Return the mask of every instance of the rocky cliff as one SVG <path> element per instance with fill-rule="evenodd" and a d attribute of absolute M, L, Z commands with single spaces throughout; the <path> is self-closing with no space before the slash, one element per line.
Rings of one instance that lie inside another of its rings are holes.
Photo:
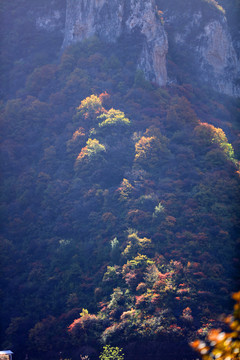
<path fill-rule="evenodd" d="M 119 37 L 124 34 L 134 34 L 137 32 L 142 35 L 142 49 L 137 66 L 144 72 L 147 79 L 155 82 L 161 86 L 167 84 L 166 57 L 168 47 L 168 43 L 166 34 L 160 20 L 157 16 L 157 13 L 155 0 L 77 0 L 67 0 L 67 7 L 65 35 L 63 45 L 64 48 L 70 44 L 97 35 L 102 39 L 108 42 L 116 42 Z"/>
<path fill-rule="evenodd" d="M 230 95 L 235 95 L 239 94 L 239 90 L 234 82 L 238 75 L 239 66 L 235 50 L 234 50 L 229 32 L 227 26 L 226 21 L 219 21 L 214 19 L 204 26 L 204 32 L 199 36 L 200 45 L 196 49 L 197 56 L 202 55 L 201 69 L 205 77 L 205 81 L 210 83 L 217 91 Z"/>
<path fill-rule="evenodd" d="M 169 52 L 173 57 L 175 62 L 177 57 L 182 62 L 182 66 L 186 68 L 190 71 L 190 75 L 198 82 L 206 85 L 221 93 L 233 96 L 240 95 L 240 90 L 236 80 L 239 78 L 239 61 L 235 50 L 233 44 L 224 10 L 213 1 L 209 0 L 182 0 L 178 3 L 174 0 L 156 0 L 159 8 L 163 11 L 166 31 L 170 42 Z M 177 54 L 176 58 L 173 53 Z"/>
<path fill-rule="evenodd" d="M 71 44 L 97 35 L 106 42 L 115 43 L 122 34 L 135 35 L 137 31 L 142 37 L 142 48 L 137 65 L 144 73 L 146 78 L 162 86 L 177 80 L 167 76 L 166 63 L 166 57 L 168 50 L 168 38 L 170 43 L 169 48 L 170 59 L 173 52 L 178 54 L 178 60 L 172 59 L 179 66 L 186 67 L 193 79 L 212 88 L 221 93 L 236 96 L 240 94 L 240 90 L 236 81 L 239 75 L 239 62 L 232 41 L 223 9 L 212 0 L 184 0 L 178 1 L 172 0 L 67 0 L 66 22 L 63 49 Z M 163 18 L 159 17 L 158 9 L 163 11 Z M 177 63 L 180 59 L 181 63 Z"/>
<path fill-rule="evenodd" d="M 239 78 L 240 68 L 239 64 L 240 48 L 239 34 L 240 30 L 234 11 L 234 0 L 219 0 L 217 4 L 216 0 L 41 0 L 41 2 L 31 2 L 27 0 L 12 3 L 4 0 L 6 10 L 1 19 L 2 47 L 8 54 L 7 68 L 13 67 L 17 56 L 22 66 L 28 65 L 30 70 L 34 65 L 33 57 L 38 58 L 38 48 L 44 48 L 49 57 L 58 56 L 62 44 L 62 49 L 73 43 L 78 42 L 96 35 L 108 43 L 117 43 L 118 39 L 125 37 L 140 44 L 137 65 L 144 73 L 147 79 L 156 83 L 161 86 L 175 82 L 191 82 L 204 85 L 221 93 L 233 96 L 240 96 Z M 12 74 L 6 81 L 14 93 L 16 86 L 16 74 Z M 222 4 L 227 10 L 227 18 L 218 3 Z M 17 40 L 13 42 L 13 33 Z M 15 22 L 15 17 L 22 20 Z M 176 66 L 179 70 L 180 76 L 176 71 Z M 6 77 L 4 70 L 2 77 Z M 11 31 L 8 30 L 11 23 Z M 23 6 L 24 1 L 27 5 Z M 175 68 L 170 65 L 174 64 Z"/>

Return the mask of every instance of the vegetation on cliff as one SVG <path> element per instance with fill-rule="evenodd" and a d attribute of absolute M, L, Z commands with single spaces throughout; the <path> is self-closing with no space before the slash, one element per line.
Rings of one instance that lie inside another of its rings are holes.
<path fill-rule="evenodd" d="M 14 350 L 16 360 L 28 356 L 34 359 L 57 359 L 61 356 L 74 358 L 89 356 L 91 360 L 106 359 L 118 348 L 122 348 L 126 360 L 159 359 L 196 359 L 196 355 L 188 343 L 198 337 L 204 338 L 210 329 L 222 326 L 218 315 L 231 311 L 230 294 L 236 289 L 237 277 L 239 234 L 239 125 L 236 120 L 239 108 L 238 100 L 219 95 L 197 85 L 190 84 L 182 75 L 182 64 L 171 62 L 180 82 L 161 88 L 145 80 L 143 74 L 135 68 L 139 50 L 138 42 L 124 39 L 110 47 L 95 37 L 88 41 L 69 47 L 57 60 L 51 53 L 44 59 L 33 50 L 33 63 L 26 67 L 16 61 L 7 72 L 14 87 L 4 86 L 0 111 L 2 128 L 1 137 L 2 171 L 1 197 L 2 232 L 0 253 L 2 269 L 1 346 Z M 5 64 L 8 53 L 2 54 Z M 43 44 L 42 55 L 46 55 Z"/>

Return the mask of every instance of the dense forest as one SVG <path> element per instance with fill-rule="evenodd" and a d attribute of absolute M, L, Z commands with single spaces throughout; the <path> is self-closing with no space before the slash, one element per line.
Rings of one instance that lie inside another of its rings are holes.
<path fill-rule="evenodd" d="M 174 48 L 169 51 L 167 61 L 168 73 L 176 79 L 163 87 L 147 80 L 136 64 L 141 49 L 139 37 L 121 36 L 117 44 L 109 44 L 96 36 L 62 49 L 63 35 L 59 29 L 65 15 L 59 15 L 56 31 L 49 33 L 37 27 L 29 14 L 50 6 L 50 2 L 42 0 L 36 4 L 30 0 L 12 1 L 3 0 L 0 5 L 1 29 L 1 100 L 0 105 L 1 127 L 1 235 L 0 247 L 1 267 L 1 349 L 12 349 L 15 359 L 79 359 L 80 355 L 97 360 L 105 345 L 122 348 L 125 360 L 196 360 L 199 356 L 188 344 L 196 339 L 204 339 L 211 328 L 227 328 L 220 315 L 231 313 L 233 304 L 231 294 L 239 288 L 239 213 L 240 157 L 239 98 L 221 94 L 198 82 Z M 226 10 L 233 39 L 237 38 L 238 29 L 236 14 L 239 9 L 239 1 L 229 1 Z M 158 11 L 164 22 L 164 8 L 160 0 Z M 217 1 L 207 0 L 208 6 L 215 6 Z M 220 0 L 217 5 L 224 8 L 225 2 Z"/>

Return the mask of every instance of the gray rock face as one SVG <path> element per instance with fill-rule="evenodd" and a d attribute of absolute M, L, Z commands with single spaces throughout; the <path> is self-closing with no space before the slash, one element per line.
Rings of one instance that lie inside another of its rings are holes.
<path fill-rule="evenodd" d="M 126 28 L 128 32 L 132 32 L 135 28 L 139 29 L 144 36 L 144 42 L 142 52 L 139 61 L 139 68 L 143 70 L 146 76 L 149 80 L 156 81 L 161 86 L 166 85 L 167 79 L 166 60 L 166 56 L 168 49 L 168 43 L 167 36 L 161 23 L 156 14 L 156 5 L 154 0 L 141 0 L 137 1 L 131 0 L 131 4 L 130 15 L 126 22 Z"/>
<path fill-rule="evenodd" d="M 63 48 L 73 43 L 81 41 L 90 37 L 96 34 L 102 39 L 108 42 L 115 42 L 123 33 L 130 34 L 137 31 L 143 35 L 143 43 L 142 50 L 138 65 L 148 79 L 155 82 L 161 86 L 167 84 L 166 56 L 168 49 L 168 43 L 166 34 L 159 18 L 157 17 L 155 0 L 67 0 L 67 8 L 65 34 Z"/>
<path fill-rule="evenodd" d="M 58 10 L 53 10 L 47 14 L 40 16 L 36 18 L 36 28 L 40 30 L 45 30 L 49 32 L 51 32 L 59 28 L 59 24 L 61 20 L 61 12 Z"/>
<path fill-rule="evenodd" d="M 67 0 L 67 10 L 66 19 L 65 36 L 63 46 L 64 48 L 70 44 L 84 40 L 96 34 L 110 42 L 115 42 L 121 33 L 123 10 L 121 2 L 114 0 L 108 2 L 107 0 Z"/>
<path fill-rule="evenodd" d="M 174 77 L 168 80 L 166 66 L 166 57 L 168 50 L 168 41 L 170 57 L 172 51 L 178 54 L 179 61 L 178 66 L 183 67 L 190 73 L 193 79 L 212 88 L 218 92 L 232 96 L 240 96 L 240 91 L 236 81 L 239 77 L 239 62 L 229 31 L 226 19 L 222 11 L 206 1 L 200 0 L 80 0 L 67 0 L 66 22 L 63 49 L 69 45 L 97 35 L 106 42 L 115 43 L 121 35 L 139 33 L 142 37 L 142 49 L 137 65 L 144 73 L 146 78 L 162 86 L 175 81 Z M 157 5 L 159 10 L 163 10 L 165 23 L 163 25 L 157 13 Z"/>
<path fill-rule="evenodd" d="M 202 69 L 209 67 L 209 71 L 212 71 L 212 76 L 208 76 L 210 85 L 211 83 L 220 93 L 224 93 L 228 95 L 239 95 L 240 93 L 239 89 L 235 86 L 234 81 L 238 77 L 239 65 L 236 53 L 233 47 L 232 41 L 225 21 L 221 22 L 216 20 L 213 20 L 204 26 L 204 31 L 200 37 L 202 44 L 197 50 L 201 54 L 203 59 L 202 64 Z"/>
<path fill-rule="evenodd" d="M 224 13 L 220 10 L 211 6 L 206 2 L 195 0 L 182 0 L 181 7 L 176 7 L 176 0 L 169 0 L 168 4 L 165 0 L 157 0 L 158 6 L 164 11 L 165 19 L 165 28 L 168 34 L 170 40 L 170 47 L 174 49 L 175 53 L 180 54 L 181 61 L 197 81 L 208 86 L 221 93 L 232 96 L 236 96 L 240 95 L 240 91 L 236 81 L 239 77 L 239 62 L 230 34 L 227 22 Z"/>

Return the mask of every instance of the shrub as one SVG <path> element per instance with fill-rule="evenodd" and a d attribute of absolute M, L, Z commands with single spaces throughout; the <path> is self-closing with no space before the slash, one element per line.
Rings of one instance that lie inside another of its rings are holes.
<path fill-rule="evenodd" d="M 124 360 L 124 354 L 122 353 L 122 349 L 121 349 L 117 347 L 113 347 L 109 345 L 107 345 L 103 347 L 103 351 L 100 356 L 99 359 L 102 360 Z"/>

